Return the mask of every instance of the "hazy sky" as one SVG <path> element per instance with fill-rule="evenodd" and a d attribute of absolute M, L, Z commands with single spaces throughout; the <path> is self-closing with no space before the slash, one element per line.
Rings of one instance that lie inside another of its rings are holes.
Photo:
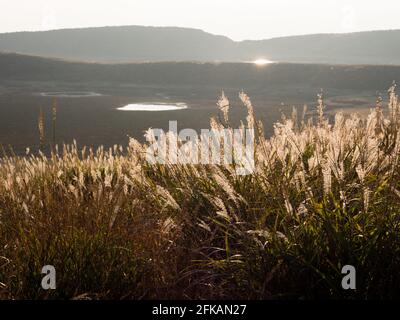
<path fill-rule="evenodd" d="M 41 30 L 95 26 L 132 25 L 175 26 L 199 28 L 209 32 L 228 36 L 235 40 L 269 38 L 279 36 L 314 33 L 343 32 L 383 29 L 400 29 L 400 2 L 396 0 L 369 1 L 365 0 L 234 0 L 74 0 L 0 0 L 0 33 L 5 32 L 29 30 Z"/>

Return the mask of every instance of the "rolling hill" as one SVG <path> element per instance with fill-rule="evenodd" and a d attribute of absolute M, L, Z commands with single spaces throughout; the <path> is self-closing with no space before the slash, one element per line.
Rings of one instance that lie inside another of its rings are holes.
<path fill-rule="evenodd" d="M 224 61 L 236 62 L 241 61 L 250 61 L 262 57 L 281 62 L 345 64 L 400 64 L 400 30 L 377 31 L 342 34 L 323 34 L 277 38 L 266 40 L 235 42 L 227 37 L 214 35 L 200 30 L 174 27 L 122 26 L 124 27 L 107 27 L 76 29 L 70 29 L 36 32 L 21 32 L 0 34 L 0 51 L 12 52 L 65 59 L 96 62 L 191 61 L 209 62 Z"/>
<path fill-rule="evenodd" d="M 91 82 L 138 85 L 159 85 L 166 86 L 171 85 L 191 87 L 199 86 L 234 87 L 265 87 L 274 86 L 283 90 L 287 86 L 309 85 L 313 87 L 364 90 L 386 90 L 394 80 L 400 80 L 400 66 L 358 65 L 359 66 L 315 64 L 276 63 L 261 67 L 251 63 L 211 63 L 177 62 L 121 63 L 108 64 L 102 63 L 73 62 L 69 61 L 7 53 L 2 53 L 0 57 L 0 81 L 4 82 L 11 81 L 41 81 L 81 83 Z"/>

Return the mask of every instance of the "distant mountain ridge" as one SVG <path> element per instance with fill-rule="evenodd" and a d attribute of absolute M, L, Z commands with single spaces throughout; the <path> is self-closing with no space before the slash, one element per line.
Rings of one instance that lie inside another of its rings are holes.
<path fill-rule="evenodd" d="M 345 64 L 361 64 L 400 65 L 400 30 L 374 31 L 343 34 L 321 34 L 275 38 L 267 40 L 249 40 L 238 42 L 234 41 L 227 37 L 215 35 L 196 29 L 173 27 L 121 26 L 123 27 L 108 27 L 73 29 L 33 32 L 21 32 L 0 34 L 0 51 L 11 52 L 72 60 L 114 63 L 122 62 L 193 61 L 207 62 L 224 61 L 236 62 L 243 61 L 249 61 L 262 58 L 283 62 Z"/>

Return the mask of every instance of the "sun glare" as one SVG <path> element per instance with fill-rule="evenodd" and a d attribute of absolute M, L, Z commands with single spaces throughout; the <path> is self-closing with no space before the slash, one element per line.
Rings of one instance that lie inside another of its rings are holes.
<path fill-rule="evenodd" d="M 261 66 L 273 63 L 273 61 L 265 59 L 256 59 L 258 60 L 254 60 L 253 63 L 259 66 Z"/>

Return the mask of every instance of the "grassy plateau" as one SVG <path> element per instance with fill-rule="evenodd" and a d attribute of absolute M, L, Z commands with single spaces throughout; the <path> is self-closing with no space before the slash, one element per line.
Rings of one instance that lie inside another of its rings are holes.
<path fill-rule="evenodd" d="M 241 92 L 240 97 L 249 114 L 241 129 L 254 129 L 256 133 L 255 171 L 248 175 L 238 175 L 233 165 L 149 164 L 145 156 L 146 145 L 131 139 L 128 147 L 101 148 L 80 150 L 74 145 L 64 145 L 49 155 L 28 153 L 24 156 L 3 156 L 0 160 L 0 299 L 311 299 L 322 298 L 357 299 L 400 298 L 400 103 L 393 87 L 389 91 L 389 102 L 386 106 L 379 100 L 366 118 L 338 113 L 329 122 L 324 115 L 324 100 L 319 96 L 318 112 L 312 120 L 295 113 L 274 125 L 274 134 L 269 139 L 263 136 L 262 124 L 256 120 L 250 99 Z M 43 265 L 54 265 L 57 272 L 57 290 L 44 291 L 41 287 Z M 221 115 L 211 120 L 211 127 L 232 129 L 229 123 L 229 101 L 223 96 L 219 102 Z M 342 290 L 343 265 L 353 265 L 357 272 L 357 290 Z"/>

